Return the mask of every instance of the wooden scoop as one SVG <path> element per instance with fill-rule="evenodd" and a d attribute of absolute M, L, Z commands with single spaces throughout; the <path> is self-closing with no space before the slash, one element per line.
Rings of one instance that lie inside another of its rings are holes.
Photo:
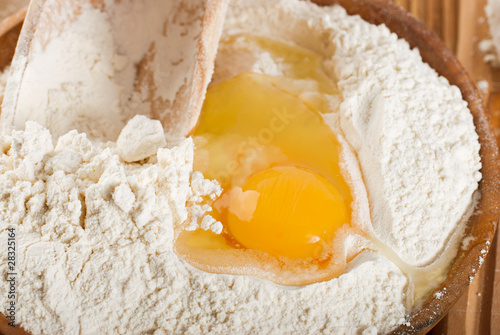
<path fill-rule="evenodd" d="M 142 114 L 161 120 L 168 138 L 175 139 L 188 135 L 197 122 L 208 84 L 212 76 L 215 56 L 229 0 L 123 0 L 119 1 L 91 0 L 32 0 L 12 63 L 12 68 L 3 103 L 0 120 L 2 130 L 8 132 L 13 129 L 22 129 L 26 121 L 34 120 L 48 128 L 55 137 L 74 129 L 108 140 L 115 140 L 121 129 L 132 116 Z"/>

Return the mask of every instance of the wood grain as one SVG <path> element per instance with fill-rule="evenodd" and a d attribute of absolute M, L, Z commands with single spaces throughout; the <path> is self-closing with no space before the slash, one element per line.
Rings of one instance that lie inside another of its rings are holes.
<path fill-rule="evenodd" d="M 393 1 L 398 5 L 408 10 L 415 16 L 438 34 L 449 48 L 453 51 L 475 81 L 487 81 L 488 89 L 483 95 L 485 101 L 489 101 L 489 108 L 499 145 L 500 143 L 500 71 L 493 69 L 483 61 L 484 56 L 477 45 L 483 40 L 489 38 L 489 29 L 484 11 L 487 0 L 409 0 L 405 2 Z M 500 249 L 496 236 L 492 247 L 481 269 L 469 287 L 443 320 L 428 333 L 434 335 L 451 335 L 500 334 Z M 422 5 L 427 3 L 426 13 L 422 13 Z"/>
<path fill-rule="evenodd" d="M 442 0 L 442 10 L 441 14 L 443 27 L 441 36 L 443 40 L 448 47 L 451 51 L 456 52 L 457 38 L 457 21 L 458 5 L 456 0 Z"/>

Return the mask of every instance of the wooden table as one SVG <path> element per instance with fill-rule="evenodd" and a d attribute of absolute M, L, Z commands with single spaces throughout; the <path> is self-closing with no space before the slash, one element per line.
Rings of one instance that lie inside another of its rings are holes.
<path fill-rule="evenodd" d="M 479 49 L 478 45 L 482 40 L 490 39 L 488 23 L 484 11 L 487 0 L 392 0 L 406 9 L 437 33 L 458 58 L 476 82 L 483 81 L 488 82 L 488 89 L 484 94 L 485 101 L 488 101 L 493 123 L 497 131 L 497 140 L 500 145 L 500 70 L 493 69 L 483 61 L 484 55 Z M 477 335 L 500 334 L 500 247 L 496 236 L 492 247 L 482 267 L 468 289 L 448 314 L 429 334 L 436 335 Z"/>

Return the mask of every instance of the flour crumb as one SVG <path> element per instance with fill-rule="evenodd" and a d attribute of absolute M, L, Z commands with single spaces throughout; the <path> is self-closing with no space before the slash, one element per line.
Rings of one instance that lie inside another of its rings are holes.
<path fill-rule="evenodd" d="M 144 159 L 156 153 L 158 149 L 166 145 L 166 141 L 163 128 L 161 122 L 157 120 L 152 120 L 142 115 L 137 115 L 131 119 L 123 129 L 118 137 L 117 144 L 122 159 L 126 162 L 132 162 Z"/>
<path fill-rule="evenodd" d="M 500 61 L 498 56 L 498 52 L 494 44 L 493 40 L 484 40 L 480 42 L 478 46 L 480 51 L 484 54 L 484 62 L 485 62 L 491 65 L 489 66 L 495 67 L 495 68 L 500 66 Z"/>
<path fill-rule="evenodd" d="M 487 94 L 489 90 L 489 85 L 488 81 L 484 80 L 482 80 L 477 83 L 478 88 L 482 92 L 480 93 Z"/>
<path fill-rule="evenodd" d="M 202 219 L 200 227 L 204 230 L 210 230 L 217 234 L 221 233 L 223 228 L 222 223 L 216 220 L 212 217 L 209 214 Z"/>
<path fill-rule="evenodd" d="M 126 213 L 130 212 L 134 203 L 136 199 L 134 194 L 130 187 L 126 184 L 120 184 L 120 185 L 116 187 L 113 193 L 113 199 L 115 203 L 120 209 Z"/>

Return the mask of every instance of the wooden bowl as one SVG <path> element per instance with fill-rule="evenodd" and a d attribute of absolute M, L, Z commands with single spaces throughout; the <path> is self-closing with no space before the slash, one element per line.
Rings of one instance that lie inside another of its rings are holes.
<path fill-rule="evenodd" d="M 438 300 L 433 293 L 424 302 L 422 307 L 409 315 L 409 325 L 401 325 L 390 334 L 426 334 L 446 313 L 458 299 L 469 284 L 479 268 L 485 256 L 484 250 L 488 251 L 492 242 L 500 212 L 500 164 L 498 160 L 498 150 L 490 120 L 481 96 L 474 83 L 453 54 L 434 33 L 402 9 L 385 0 L 312 0 L 320 5 L 341 4 L 351 15 L 359 15 L 365 20 L 374 24 L 384 24 L 401 38 L 406 39 L 411 46 L 419 49 L 423 59 L 441 75 L 448 79 L 450 83 L 459 87 L 471 110 L 481 146 L 480 152 L 483 178 L 479 186 L 481 197 L 478 207 L 468 223 L 466 234 L 475 238 L 466 249 L 460 249 L 451 267 L 445 280 L 436 290 L 443 294 Z M 22 23 L 23 13 L 21 12 L 10 17 L 0 24 L 0 70 L 4 68 L 11 60 Z M 2 317 L 0 321 L 0 334 L 27 334 L 19 328 L 12 328 L 6 325 L 6 319 Z"/>
<path fill-rule="evenodd" d="M 3 71 L 4 68 L 11 63 L 15 50 L 17 43 L 18 38 L 21 30 L 26 13 L 27 9 L 23 9 L 8 17 L 0 23 L 0 71 Z"/>

